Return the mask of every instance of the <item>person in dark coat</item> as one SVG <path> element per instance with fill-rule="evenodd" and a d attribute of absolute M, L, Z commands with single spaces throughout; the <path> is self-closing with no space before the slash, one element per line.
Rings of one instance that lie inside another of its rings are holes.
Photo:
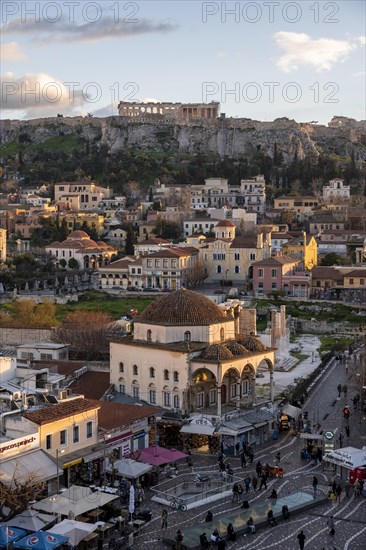
<path fill-rule="evenodd" d="M 299 546 L 300 550 L 303 550 L 304 548 L 306 537 L 302 530 L 297 536 L 299 542 Z"/>
<path fill-rule="evenodd" d="M 205 522 L 211 522 L 213 518 L 213 515 L 211 511 L 209 510 L 207 513 L 205 520 Z"/>
<path fill-rule="evenodd" d="M 237 540 L 236 539 L 236 533 L 232 524 L 233 523 L 229 523 L 227 527 L 228 540 L 233 541 Z"/>

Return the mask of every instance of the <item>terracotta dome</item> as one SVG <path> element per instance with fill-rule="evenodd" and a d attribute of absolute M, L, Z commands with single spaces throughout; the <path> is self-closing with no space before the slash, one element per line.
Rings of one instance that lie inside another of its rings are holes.
<path fill-rule="evenodd" d="M 136 320 L 139 323 L 154 324 L 168 326 L 200 326 L 226 322 L 233 319 L 227 316 L 215 303 L 206 297 L 193 291 L 182 289 L 172 292 L 150 304 Z"/>
<path fill-rule="evenodd" d="M 251 335 L 242 340 L 239 340 L 239 343 L 250 351 L 264 351 L 266 350 L 266 346 L 261 342 L 258 336 Z"/>
<path fill-rule="evenodd" d="M 217 360 L 222 360 L 231 359 L 233 358 L 233 354 L 224 346 L 219 344 L 213 344 L 206 348 L 202 353 L 202 357 L 206 359 Z"/>
<path fill-rule="evenodd" d="M 240 356 L 245 354 L 248 353 L 248 349 L 247 349 L 241 344 L 234 340 L 233 340 L 224 345 L 234 356 Z"/>
<path fill-rule="evenodd" d="M 77 230 L 72 232 L 67 236 L 68 241 L 69 240 L 71 240 L 90 239 L 89 235 L 85 232 L 80 230 Z"/>

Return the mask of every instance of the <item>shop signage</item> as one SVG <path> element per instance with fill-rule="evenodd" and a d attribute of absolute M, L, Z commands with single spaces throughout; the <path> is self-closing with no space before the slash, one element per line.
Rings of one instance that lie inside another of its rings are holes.
<path fill-rule="evenodd" d="M 145 437 L 146 433 L 144 429 L 143 431 L 137 432 L 139 433 L 134 434 L 133 438 L 134 440 L 138 439 L 142 437 Z"/>
<path fill-rule="evenodd" d="M 333 439 L 334 435 L 334 432 L 333 432 L 329 430 L 324 433 L 324 438 L 328 440 L 329 440 Z"/>
<path fill-rule="evenodd" d="M 34 433 L 24 437 L 17 438 L 0 444 L 0 460 L 4 460 L 9 458 L 37 448 L 39 448 L 39 433 Z"/>

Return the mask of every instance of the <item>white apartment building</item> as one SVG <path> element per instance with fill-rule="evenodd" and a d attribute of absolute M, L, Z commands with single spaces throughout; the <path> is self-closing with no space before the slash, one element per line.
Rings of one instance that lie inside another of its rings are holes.
<path fill-rule="evenodd" d="M 329 201 L 340 200 L 344 201 L 345 200 L 349 200 L 350 196 L 350 186 L 344 184 L 344 180 L 337 178 L 330 180 L 328 186 L 323 186 L 322 191 L 322 197 L 325 202 Z"/>
<path fill-rule="evenodd" d="M 259 175 L 249 180 L 241 180 L 240 185 L 240 197 L 238 197 L 238 204 L 244 208 L 249 212 L 255 212 L 261 215 L 265 213 L 266 202 L 265 181 L 264 176 Z"/>

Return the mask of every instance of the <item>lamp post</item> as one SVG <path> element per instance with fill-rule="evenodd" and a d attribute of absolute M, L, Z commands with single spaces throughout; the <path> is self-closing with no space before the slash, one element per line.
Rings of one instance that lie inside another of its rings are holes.
<path fill-rule="evenodd" d="M 59 454 L 63 454 L 64 452 L 64 450 L 59 451 L 58 447 L 56 450 L 56 458 L 57 476 L 57 493 L 59 493 L 60 489 L 59 471 Z"/>

